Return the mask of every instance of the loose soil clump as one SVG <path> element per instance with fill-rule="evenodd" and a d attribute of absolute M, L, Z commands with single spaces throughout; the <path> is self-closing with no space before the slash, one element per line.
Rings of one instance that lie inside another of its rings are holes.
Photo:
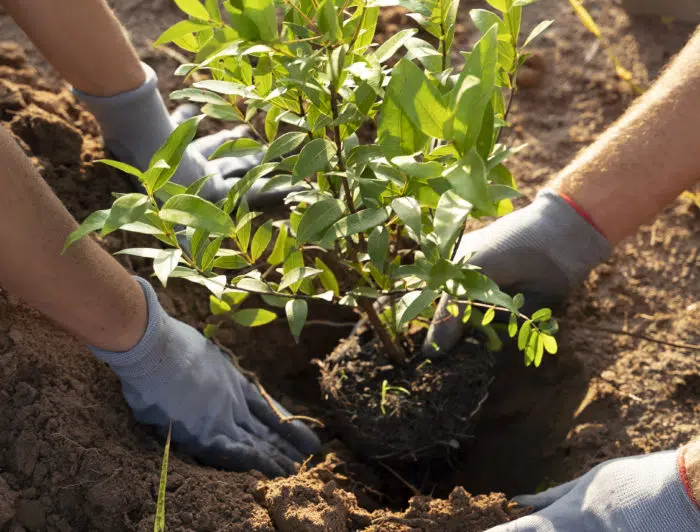
<path fill-rule="evenodd" d="M 404 348 L 409 355 L 404 363 L 400 364 L 391 361 L 384 353 L 372 330 L 364 325 L 346 339 L 321 364 L 320 387 L 330 409 L 329 417 L 345 444 L 369 458 L 399 461 L 416 461 L 422 458 L 447 457 L 473 436 L 475 417 L 488 397 L 488 389 L 495 376 L 493 358 L 480 339 L 462 344 L 450 354 L 429 359 L 421 355 L 422 340 L 426 337 L 424 329 L 406 337 Z"/>

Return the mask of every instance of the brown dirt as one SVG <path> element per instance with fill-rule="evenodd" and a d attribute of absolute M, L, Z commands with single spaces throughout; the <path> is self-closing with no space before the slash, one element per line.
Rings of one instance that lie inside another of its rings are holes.
<path fill-rule="evenodd" d="M 425 329 L 421 329 L 406 337 L 404 344 L 405 353 L 409 353 L 405 362 L 398 365 L 386 356 L 371 328 L 362 326 L 321 362 L 320 388 L 329 412 L 326 417 L 331 425 L 350 448 L 368 458 L 404 462 L 416 462 L 426 457 L 437 458 L 451 455 L 472 437 L 476 417 L 489 394 L 489 387 L 495 376 L 495 366 L 492 354 L 485 348 L 483 339 L 463 343 L 451 355 L 427 359 L 420 354 L 420 347 L 425 337 Z M 382 394 L 384 382 L 394 389 Z"/>
<path fill-rule="evenodd" d="M 481 530 L 515 516 L 498 493 L 470 498 L 457 484 L 474 493 L 504 492 L 511 495 L 573 478 L 601 460 L 677 447 L 699 432 L 700 404 L 698 353 L 601 330 L 616 329 L 672 341 L 700 344 L 700 284 L 698 277 L 700 215 L 680 200 L 617 249 L 612 259 L 598 268 L 573 298 L 564 316 L 559 353 L 537 370 L 523 367 L 519 357 L 504 357 L 506 366 L 493 385 L 472 445 L 465 447 L 462 461 L 433 473 L 421 489 L 446 499 L 414 498 L 404 513 L 387 510 L 387 505 L 404 508 L 411 490 L 379 467 L 363 465 L 334 442 L 342 459 L 330 454 L 323 463 L 289 479 L 269 483 L 256 473 L 234 474 L 203 468 L 177 452 L 172 458 L 168 486 L 168 523 L 170 530 Z M 0 530 L 150 530 L 152 526 L 162 447 L 148 428 L 134 424 L 112 372 L 92 358 L 82 344 L 0 290 Z M 619 115 L 634 98 L 634 92 L 615 76 L 605 55 L 572 15 L 565 1 L 542 0 L 526 10 L 526 30 L 541 19 L 555 18 L 555 26 L 536 46 L 542 60 L 535 83 L 523 88 L 513 107 L 511 141 L 530 144 L 510 165 L 528 198 Z M 110 169 L 90 163 L 103 155 L 98 128 L 89 115 L 80 110 L 33 51 L 28 61 L 43 71 L 43 77 L 26 67 L 16 49 L 0 49 L 0 119 L 15 133 L 44 176 L 78 220 L 110 203 L 110 191 L 126 190 L 128 182 Z M 316 369 L 308 362 L 329 352 L 347 329 L 315 326 L 306 330 L 299 345 L 293 344 L 284 323 L 260 331 L 229 328 L 222 338 L 287 406 L 321 416 Z M 651 19 L 631 19 L 610 0 L 586 1 L 623 62 L 643 85 L 655 77 L 664 63 L 681 47 L 692 28 Z M 169 75 L 177 63 L 169 55 L 148 48 L 148 40 L 181 17 L 169 1 L 111 1 L 145 59 L 157 69 L 165 92 L 178 84 Z M 200 328 L 207 318 L 207 303 L 196 289 L 175 282 L 166 293 L 159 289 L 164 306 L 176 316 Z M 482 2 L 464 1 L 458 38 L 471 43 L 476 35 L 467 22 L 467 8 L 484 6 Z M 0 13 L 0 31 L 4 38 L 26 45 L 25 37 Z M 112 252 L 126 243 L 119 234 L 103 241 Z M 135 260 L 124 265 L 144 273 L 143 265 Z M 327 308 L 316 312 L 328 319 Z M 332 316 L 345 322 L 352 316 Z"/>

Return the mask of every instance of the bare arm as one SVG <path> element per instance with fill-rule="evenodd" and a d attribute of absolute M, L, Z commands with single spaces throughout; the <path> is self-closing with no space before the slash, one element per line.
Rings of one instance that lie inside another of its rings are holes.
<path fill-rule="evenodd" d="M 93 96 L 110 96 L 135 89 L 144 82 L 145 76 L 137 55 L 124 33 L 123 29 L 104 0 L 72 0 L 60 3 L 55 0 L 0 0 L 1 4 L 59 74 L 77 89 Z"/>
<path fill-rule="evenodd" d="M 3 251 L 0 263 L 0 285 L 92 345 L 112 351 L 127 351 L 139 341 L 146 327 L 147 311 L 143 293 L 136 281 L 106 252 L 90 238 L 85 238 L 71 246 L 65 254 L 60 255 L 68 233 L 78 227 L 75 221 L 41 177 L 4 127 L 0 127 L 0 211 L 3 217 L 0 226 L 0 247 Z"/>
<path fill-rule="evenodd" d="M 598 140 L 579 155 L 560 175 L 554 183 L 555 189 L 571 197 L 585 209 L 613 245 L 636 231 L 639 226 L 650 220 L 685 189 L 690 187 L 700 179 L 700 42 L 699 30 L 651 89 L 645 94 L 611 127 Z"/>

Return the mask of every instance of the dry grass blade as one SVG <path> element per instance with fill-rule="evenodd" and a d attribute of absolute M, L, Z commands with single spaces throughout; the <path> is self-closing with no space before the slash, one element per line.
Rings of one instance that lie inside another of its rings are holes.
<path fill-rule="evenodd" d="M 157 507 L 154 528 L 154 532 L 164 532 L 166 528 L 165 523 L 165 502 L 167 479 L 169 455 L 171 436 L 171 427 L 169 427 L 168 435 L 166 441 L 161 469 L 160 479 L 158 492 Z"/>
<path fill-rule="evenodd" d="M 645 90 L 635 82 L 632 72 L 625 68 L 618 57 L 614 52 L 612 48 L 603 35 L 600 28 L 586 9 L 580 0 L 568 0 L 578 18 L 587 30 L 596 37 L 605 50 L 613 64 L 618 77 L 629 84 L 638 94 L 642 94 Z"/>

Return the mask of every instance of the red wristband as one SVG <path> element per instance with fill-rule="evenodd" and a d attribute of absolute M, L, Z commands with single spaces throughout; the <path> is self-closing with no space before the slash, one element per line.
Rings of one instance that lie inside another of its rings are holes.
<path fill-rule="evenodd" d="M 597 224 L 593 220 L 591 216 L 576 202 L 569 196 L 562 192 L 558 191 L 557 190 L 557 194 L 564 200 L 590 225 L 598 232 L 602 235 L 605 236 L 603 232 Z"/>
<path fill-rule="evenodd" d="M 694 503 L 696 507 L 700 510 L 700 505 L 693 495 L 693 491 L 691 487 L 687 469 L 686 464 L 685 456 L 686 454 L 687 446 L 683 446 L 679 451 L 678 456 L 678 468 L 680 477 L 685 491 L 690 500 Z"/>

